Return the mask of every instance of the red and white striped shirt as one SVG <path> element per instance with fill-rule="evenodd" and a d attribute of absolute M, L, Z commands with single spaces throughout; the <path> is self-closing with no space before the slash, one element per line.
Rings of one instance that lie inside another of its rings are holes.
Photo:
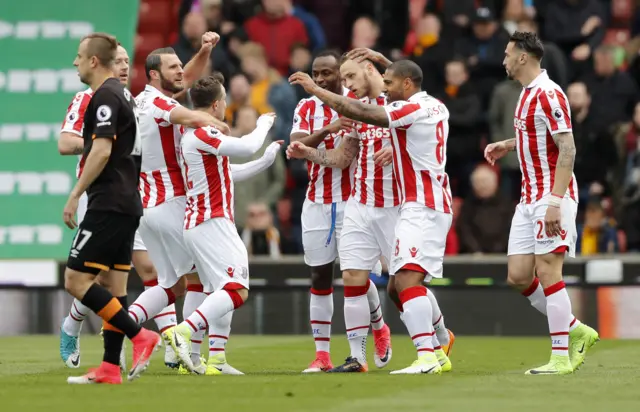
<path fill-rule="evenodd" d="M 398 185 L 393 173 L 393 165 L 379 166 L 374 163 L 374 154 L 391 146 L 391 133 L 389 129 L 373 125 L 363 124 L 357 131 L 360 142 L 360 151 L 357 159 L 353 182 L 352 197 L 362 204 L 375 207 L 392 207 L 400 205 L 400 199 Z M 361 99 L 362 102 L 381 106 L 385 106 L 387 100 L 383 95 L 375 99 L 365 98 Z"/>
<path fill-rule="evenodd" d="M 185 196 L 186 192 L 178 158 L 178 153 L 180 149 L 181 126 L 170 123 L 170 113 L 176 107 L 181 106 L 178 102 L 166 96 L 154 87 L 147 85 L 142 93 L 135 98 L 138 108 L 140 131 L 142 143 L 142 162 L 140 178 L 140 191 L 143 207 L 148 208 L 157 206 L 175 197 Z"/>
<path fill-rule="evenodd" d="M 351 193 L 351 183 L 353 167 L 346 168 L 342 170 L 322 166 L 309 161 L 307 165 L 309 181 L 306 198 L 315 203 L 322 203 L 326 204 L 346 201 Z M 304 133 L 310 135 L 337 120 L 340 115 L 316 97 L 312 96 L 299 102 L 296 108 L 291 133 Z M 345 133 L 341 130 L 339 133 L 327 135 L 323 141 L 318 145 L 318 149 L 324 149 L 329 150 L 338 147 Z M 355 98 L 353 94 L 343 87 L 343 95 Z"/>
<path fill-rule="evenodd" d="M 191 229 L 212 218 L 226 218 L 234 222 L 234 186 L 231 173 L 231 166 L 228 156 L 221 155 L 219 149 L 225 140 L 235 138 L 226 136 L 213 127 L 204 127 L 196 129 L 187 128 L 182 138 L 181 149 L 182 168 L 187 188 L 187 200 L 184 225 L 184 229 Z"/>
<path fill-rule="evenodd" d="M 419 92 L 410 97 L 408 101 L 397 101 L 385 106 L 389 120 L 389 128 L 392 134 L 394 161 L 394 172 L 399 184 L 401 193 L 401 203 L 416 202 L 437 211 L 452 215 L 452 197 L 450 189 L 448 176 L 445 171 L 446 159 L 446 146 L 449 130 L 449 111 L 443 103 L 424 92 Z"/>
<path fill-rule="evenodd" d="M 85 112 L 93 93 L 92 88 L 77 93 L 68 107 L 66 115 L 60 131 L 61 133 L 65 132 L 75 134 L 81 139 L 83 138 L 83 134 L 84 118 Z M 76 169 L 76 177 L 79 178 L 85 161 L 82 155 L 78 155 L 78 163 Z"/>
<path fill-rule="evenodd" d="M 559 151 L 552 137 L 559 133 L 572 132 L 571 115 L 567 97 L 560 87 L 548 77 L 547 70 L 543 70 L 541 74 L 521 92 L 520 98 L 515 112 L 514 125 L 516 136 L 516 149 L 522 174 L 521 203 L 530 204 L 540 200 L 545 196 L 551 193 L 554 183 L 556 167 Z M 576 176 L 572 174 L 567 193 L 574 201 L 578 201 L 578 190 Z"/>

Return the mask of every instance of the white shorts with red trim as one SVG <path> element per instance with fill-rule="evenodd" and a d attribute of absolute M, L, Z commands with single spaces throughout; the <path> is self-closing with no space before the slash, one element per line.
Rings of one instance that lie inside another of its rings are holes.
<path fill-rule="evenodd" d="M 84 218 L 86 214 L 88 206 L 88 197 L 85 191 L 81 196 L 78 203 L 77 214 L 77 223 L 80 224 Z M 134 240 L 133 249 L 135 251 L 145 251 L 147 250 L 141 237 L 139 231 L 136 231 Z"/>
<path fill-rule="evenodd" d="M 521 203 L 517 205 L 512 221 L 509 237 L 508 255 L 534 254 L 539 255 L 566 250 L 568 257 L 575 257 L 575 250 L 577 239 L 576 219 L 578 207 L 578 203 L 573 200 L 568 196 L 564 196 L 561 203 L 561 225 L 564 232 L 564 236 L 546 237 L 544 220 L 548 205 L 548 201 L 546 197 L 537 202 L 530 204 Z"/>
<path fill-rule="evenodd" d="M 346 203 L 344 214 L 343 226 L 340 237 L 339 252 L 341 270 L 372 270 L 382 256 L 389 265 L 393 246 L 394 233 L 399 214 L 399 206 L 383 208 L 364 205 L 351 196 Z"/>
<path fill-rule="evenodd" d="M 341 202 L 329 204 L 314 203 L 307 199 L 305 199 L 303 206 L 301 218 L 302 234 L 302 240 L 304 251 L 304 260 L 307 265 L 313 267 L 325 265 L 334 261 L 338 256 L 338 247 L 340 239 L 343 222 L 344 211 L 346 202 Z"/>
<path fill-rule="evenodd" d="M 211 292 L 226 288 L 237 289 L 241 286 L 249 290 L 249 275 L 248 252 L 238 233 L 235 224 L 226 218 L 212 218 L 193 228 L 184 231 L 184 239 L 186 245 L 194 257 L 200 278 L 206 292 Z"/>
<path fill-rule="evenodd" d="M 183 232 L 186 198 L 182 196 L 170 200 L 155 207 L 144 209 L 144 215 L 140 221 L 139 232 L 147 248 L 150 258 L 158 273 L 158 284 L 164 288 L 169 288 L 176 284 L 179 278 L 186 274 L 193 272 L 194 260 L 184 241 Z"/>
<path fill-rule="evenodd" d="M 432 278 L 441 278 L 443 273 L 443 263 L 447 236 L 452 224 L 452 215 L 434 210 L 418 203 L 410 202 L 401 206 L 398 220 L 395 229 L 394 253 L 391 259 L 390 274 L 394 274 L 404 268 L 410 270 L 424 272 L 426 276 L 425 281 L 429 281 Z"/>

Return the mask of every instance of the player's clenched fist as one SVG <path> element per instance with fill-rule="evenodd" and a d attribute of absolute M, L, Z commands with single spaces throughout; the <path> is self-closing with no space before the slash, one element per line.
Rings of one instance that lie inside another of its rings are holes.
<path fill-rule="evenodd" d="M 202 35 L 201 42 L 203 47 L 211 48 L 215 47 L 218 43 L 220 39 L 220 35 L 214 32 L 207 32 Z"/>
<path fill-rule="evenodd" d="M 303 72 L 296 72 L 289 77 L 289 82 L 293 85 L 301 85 L 307 93 L 313 94 L 314 90 L 317 86 L 308 74 Z"/>
<path fill-rule="evenodd" d="M 487 145 L 484 152 L 484 156 L 488 163 L 489 163 L 493 166 L 496 160 L 498 160 L 506 155 L 509 151 L 504 141 L 498 142 Z"/>
<path fill-rule="evenodd" d="M 287 148 L 286 153 L 288 159 L 305 159 L 307 156 L 310 148 L 299 141 L 295 141 L 290 144 Z"/>

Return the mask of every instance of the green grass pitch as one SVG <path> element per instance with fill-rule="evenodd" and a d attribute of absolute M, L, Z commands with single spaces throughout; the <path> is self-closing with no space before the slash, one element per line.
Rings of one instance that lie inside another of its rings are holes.
<path fill-rule="evenodd" d="M 369 349 L 371 371 L 367 374 L 336 375 L 330 374 L 304 376 L 298 372 L 306 367 L 314 353 L 312 338 L 307 336 L 232 336 L 227 349 L 228 361 L 247 376 L 177 376 L 175 372 L 164 367 L 162 360 L 164 349 L 156 353 L 149 369 L 139 380 L 118 386 L 104 385 L 68 385 L 65 377 L 83 373 L 87 367 L 96 366 L 101 359 L 101 342 L 98 336 L 82 335 L 82 364 L 80 369 L 71 370 L 64 367 L 58 356 L 58 336 L 28 336 L 0 338 L 0 411 L 74 412 L 117 411 L 241 411 L 436 411 L 581 411 L 640 411 L 640 344 L 636 341 L 602 341 L 592 349 L 583 368 L 571 376 L 524 376 L 524 370 L 546 363 L 549 353 L 549 340 L 544 338 L 500 338 L 458 337 L 452 352 L 453 372 L 437 376 L 389 376 L 388 371 L 408 366 L 414 359 L 415 352 L 407 336 L 393 336 L 393 360 L 384 370 L 376 369 Z M 335 365 L 349 353 L 346 339 L 339 334 L 332 341 L 332 359 Z"/>

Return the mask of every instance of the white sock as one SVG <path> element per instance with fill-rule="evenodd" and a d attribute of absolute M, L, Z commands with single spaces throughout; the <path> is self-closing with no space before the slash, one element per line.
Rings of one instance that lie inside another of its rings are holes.
<path fill-rule="evenodd" d="M 143 324 L 143 323 L 159 314 L 162 310 L 175 301 L 175 297 L 170 289 L 165 289 L 159 286 L 153 286 L 146 290 L 137 298 L 135 302 L 130 305 L 128 309 L 130 316 L 139 324 Z"/>
<path fill-rule="evenodd" d="M 356 359 L 363 365 L 367 364 L 366 349 L 366 344 L 370 321 L 370 314 L 366 290 L 367 286 L 344 286 L 345 297 L 344 306 L 344 313 L 346 330 L 352 357 Z"/>
<path fill-rule="evenodd" d="M 441 345 L 445 346 L 449 344 L 450 337 L 445 325 L 443 316 L 436 298 L 434 293 L 432 289 L 429 289 L 427 295 L 431 305 L 432 311 L 432 324 L 434 328 L 436 336 L 437 336 L 436 340 L 439 344 L 434 344 L 434 348 Z"/>
<path fill-rule="evenodd" d="M 333 288 L 325 290 L 317 290 L 312 288 L 310 292 L 310 321 L 316 348 L 316 352 L 330 352 L 331 323 L 334 309 L 333 296 Z"/>
<path fill-rule="evenodd" d="M 203 291 L 202 285 L 188 285 L 183 305 L 183 319 L 186 319 L 203 303 L 207 296 Z M 191 358 L 193 362 L 199 362 L 201 354 L 201 345 L 205 335 L 206 330 L 200 330 L 193 333 L 191 339 Z"/>
<path fill-rule="evenodd" d="M 545 316 L 547 316 L 547 299 L 544 290 L 537 277 L 534 277 L 534 280 L 530 286 L 526 290 L 521 293 L 528 298 L 532 306 Z M 582 324 L 576 317 L 572 315 L 572 320 L 570 324 L 569 331 L 572 331 L 576 328 Z"/>
<path fill-rule="evenodd" d="M 175 304 L 171 304 L 163 309 L 160 313 L 153 318 L 156 325 L 160 333 L 161 333 L 177 324 L 177 319 L 176 315 Z"/>
<path fill-rule="evenodd" d="M 370 315 L 370 321 L 371 325 L 374 330 L 379 330 L 383 328 L 385 324 L 382 313 L 380 299 L 377 287 L 371 280 L 369 280 L 367 292 L 367 298 L 369 307 Z"/>
<path fill-rule="evenodd" d="M 226 345 L 228 341 L 231 329 L 231 324 L 234 310 L 229 312 L 209 325 L 209 357 L 215 356 L 225 352 Z"/>
<path fill-rule="evenodd" d="M 219 290 L 206 297 L 205 301 L 182 323 L 185 324 L 192 329 L 193 333 L 202 330 L 208 330 L 210 325 L 219 318 L 240 306 L 239 302 L 235 302 L 230 295 L 236 291 L 228 292 L 225 290 Z"/>
<path fill-rule="evenodd" d="M 563 281 L 561 281 L 545 289 L 544 292 L 546 296 L 547 304 L 548 321 L 552 344 L 552 354 L 557 355 L 568 356 L 569 336 L 569 325 L 572 320 L 571 307 L 571 303 Z"/>
<path fill-rule="evenodd" d="M 62 327 L 63 331 L 67 334 L 75 337 L 79 336 L 84 320 L 88 315 L 91 310 L 80 302 L 78 299 L 74 299 L 71 306 L 68 316 L 64 320 Z"/>
<path fill-rule="evenodd" d="M 429 292 L 422 286 L 415 286 L 406 289 L 400 293 L 400 298 L 403 303 L 403 319 L 406 326 L 419 355 L 426 352 L 434 352 L 432 336 L 435 334 L 431 320 L 432 318 L 432 310 L 430 302 L 426 295 Z"/>

